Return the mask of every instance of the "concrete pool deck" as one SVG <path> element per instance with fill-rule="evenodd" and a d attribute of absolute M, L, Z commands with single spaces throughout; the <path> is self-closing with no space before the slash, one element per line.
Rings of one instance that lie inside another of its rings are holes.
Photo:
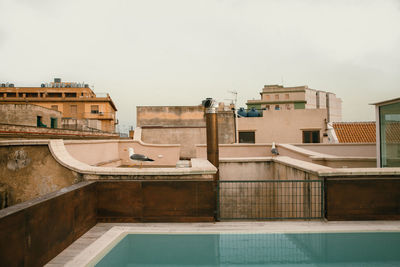
<path fill-rule="evenodd" d="M 87 232 L 57 256 L 49 262 L 46 266 L 52 267 L 57 266 L 84 266 L 98 254 L 102 250 L 110 246 L 113 240 L 115 241 L 125 233 L 217 233 L 301 233 L 324 232 L 367 232 L 396 231 L 400 232 L 400 221 L 332 221 L 328 222 L 316 221 L 270 221 L 268 222 L 228 222 L 206 223 L 99 223 Z"/>

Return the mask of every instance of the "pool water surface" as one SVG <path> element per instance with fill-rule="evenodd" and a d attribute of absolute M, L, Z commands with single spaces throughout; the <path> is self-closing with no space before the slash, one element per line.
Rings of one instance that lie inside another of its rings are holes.
<path fill-rule="evenodd" d="M 362 233 L 318 233 L 252 234 L 128 234 L 94 266 L 212 266 L 400 266 L 400 232 L 364 232 Z"/>

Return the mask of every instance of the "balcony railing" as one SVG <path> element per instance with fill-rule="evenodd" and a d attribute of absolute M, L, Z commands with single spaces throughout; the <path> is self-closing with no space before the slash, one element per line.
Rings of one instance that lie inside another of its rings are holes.
<path fill-rule="evenodd" d="M 92 119 L 115 119 L 115 113 L 111 112 L 106 112 L 94 111 L 90 111 L 92 112 L 87 112 L 83 113 L 83 117 L 85 118 Z"/>

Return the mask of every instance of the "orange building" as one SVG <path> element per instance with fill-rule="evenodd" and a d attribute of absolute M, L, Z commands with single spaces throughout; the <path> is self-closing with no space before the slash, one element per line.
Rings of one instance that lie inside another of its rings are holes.
<path fill-rule="evenodd" d="M 117 109 L 110 96 L 107 94 L 103 96 L 98 96 L 89 88 L 88 84 L 69 82 L 61 82 L 61 79 L 55 78 L 54 82 L 43 84 L 39 87 L 16 87 L 12 84 L 4 83 L 0 84 L 0 103 L 26 103 L 33 104 L 59 111 L 62 113 L 62 119 L 66 121 L 69 119 L 76 121 L 86 121 L 94 128 L 108 132 L 114 132 L 117 123 L 116 114 Z"/>

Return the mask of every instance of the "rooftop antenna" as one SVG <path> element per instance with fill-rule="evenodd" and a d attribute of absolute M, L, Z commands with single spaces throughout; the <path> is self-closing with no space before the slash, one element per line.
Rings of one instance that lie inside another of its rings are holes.
<path fill-rule="evenodd" d="M 235 90 L 228 90 L 228 92 L 234 95 L 234 105 L 236 109 L 237 100 L 237 98 L 238 92 Z"/>

